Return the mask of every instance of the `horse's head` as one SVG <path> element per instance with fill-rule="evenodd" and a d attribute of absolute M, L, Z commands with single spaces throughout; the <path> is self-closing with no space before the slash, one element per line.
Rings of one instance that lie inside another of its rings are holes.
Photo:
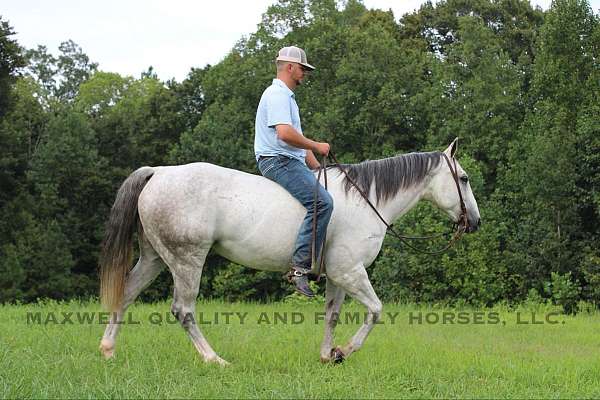
<path fill-rule="evenodd" d="M 431 200 L 441 209 L 445 211 L 455 223 L 458 223 L 460 227 L 465 228 L 465 232 L 470 233 L 476 231 L 479 227 L 481 223 L 480 216 L 476 200 L 472 191 L 467 174 L 462 168 L 456 159 L 455 155 L 457 148 L 457 137 L 442 154 L 442 159 L 437 167 L 432 173 L 432 177 L 430 181 L 427 196 Z M 461 196 L 464 207 L 464 212 L 461 202 Z"/>

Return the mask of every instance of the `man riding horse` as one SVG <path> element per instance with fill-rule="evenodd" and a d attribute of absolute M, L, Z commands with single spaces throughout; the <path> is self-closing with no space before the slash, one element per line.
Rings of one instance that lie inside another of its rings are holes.
<path fill-rule="evenodd" d="M 271 85 L 263 93 L 257 109 L 255 125 L 255 154 L 260 172 L 264 176 L 276 182 L 284 188 L 306 208 L 307 212 L 297 236 L 291 263 L 291 270 L 288 275 L 299 293 L 309 297 L 315 296 L 308 284 L 307 274 L 311 271 L 311 259 L 317 260 L 333 210 L 333 200 L 329 193 L 322 186 L 318 184 L 317 215 L 314 215 L 314 193 L 317 186 L 316 178 L 311 170 L 320 166 L 313 152 L 327 156 L 331 146 L 327 143 L 310 140 L 303 135 L 298 107 L 293 90 L 302 83 L 307 73 L 315 68 L 308 63 L 304 49 L 293 46 L 281 48 L 276 60 L 277 74 Z M 317 219 L 314 258 L 311 249 L 313 217 Z"/>
<path fill-rule="evenodd" d="M 292 273 L 290 278 L 300 292 L 311 295 L 306 275 L 318 254 L 311 254 L 311 223 L 315 188 L 319 188 L 315 253 L 321 252 L 326 228 L 331 217 L 326 258 L 327 274 L 325 293 L 325 330 L 320 349 L 321 362 L 340 361 L 360 349 L 380 317 L 383 305 L 372 286 L 366 270 L 380 253 L 387 230 L 394 233 L 389 225 L 411 210 L 421 199 L 431 201 L 457 224 L 457 233 L 475 231 L 480 225 L 479 210 L 466 173 L 456 159 L 456 139 L 443 151 L 406 154 L 337 167 L 330 171 L 328 192 L 318 184 L 310 168 L 318 166 L 313 151 L 325 155 L 329 153 L 329 144 L 311 141 L 303 136 L 297 107 L 292 90 L 301 83 L 307 69 L 311 69 L 301 48 L 287 47 L 279 52 L 277 77 L 263 95 L 256 117 L 256 157 L 263 177 L 203 162 L 172 166 L 141 167 L 128 176 L 119 189 L 109 217 L 100 259 L 102 304 L 112 312 L 99 348 L 107 359 L 114 356 L 116 339 L 128 308 L 145 288 L 167 267 L 172 274 L 174 287 L 171 309 L 204 361 L 227 365 L 204 337 L 196 321 L 196 302 L 206 259 L 211 250 L 236 263 L 264 271 L 284 272 L 292 260 Z M 347 294 L 366 307 L 366 316 L 362 325 L 345 345 L 334 346 L 333 337 L 338 315 Z M 137 263 L 132 267 L 134 234 L 137 230 L 140 253 Z M 337 203 L 332 216 L 332 198 Z"/>

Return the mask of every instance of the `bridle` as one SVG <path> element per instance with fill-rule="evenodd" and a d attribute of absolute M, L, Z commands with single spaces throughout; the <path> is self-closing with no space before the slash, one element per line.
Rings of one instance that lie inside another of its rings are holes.
<path fill-rule="evenodd" d="M 441 152 L 449 168 L 454 179 L 459 197 L 461 210 L 458 220 L 454 225 L 455 231 L 452 237 L 444 247 L 438 250 L 432 251 L 427 251 L 414 246 L 409 242 L 412 240 L 428 240 L 447 235 L 446 233 L 442 234 L 427 236 L 408 236 L 400 234 L 394 227 L 394 226 L 386 221 L 369 199 L 367 194 L 363 191 L 349 175 L 339 162 L 333 152 L 329 152 L 329 156 L 324 156 L 321 161 L 318 173 L 314 196 L 314 215 L 312 227 L 312 243 L 313 265 L 316 265 L 315 254 L 316 223 L 318 187 L 322 173 L 324 176 L 324 186 L 327 190 L 327 158 L 330 157 L 334 162 L 328 166 L 336 167 L 344 174 L 346 178 L 371 208 L 393 236 L 412 249 L 425 254 L 435 255 L 440 254 L 446 251 L 456 243 L 469 227 L 468 217 L 466 207 L 460 186 L 456 158 L 452 156 L 452 163 L 446 154 Z M 324 268 L 324 257 L 321 255 L 320 260 L 319 271 L 316 280 L 318 281 Z M 323 241 L 323 247 L 326 240 L 326 237 Z"/>
<path fill-rule="evenodd" d="M 459 216 L 457 224 L 457 232 L 462 222 L 462 230 L 461 234 L 468 230 L 469 226 L 468 216 L 460 185 L 457 166 L 456 163 L 456 158 L 452 156 L 452 164 L 446 153 L 441 153 L 446 161 L 454 179 L 459 197 L 461 210 L 461 214 Z"/>

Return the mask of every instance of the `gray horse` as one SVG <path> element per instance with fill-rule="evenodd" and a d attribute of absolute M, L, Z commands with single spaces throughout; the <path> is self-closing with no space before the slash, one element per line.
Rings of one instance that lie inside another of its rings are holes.
<path fill-rule="evenodd" d="M 101 256 L 101 296 L 103 304 L 113 313 L 99 347 L 106 358 L 113 357 L 117 334 L 126 309 L 166 266 L 172 274 L 174 282 L 172 311 L 205 361 L 227 364 L 211 347 L 195 323 L 195 306 L 205 259 L 210 249 L 232 261 L 255 269 L 284 272 L 288 269 L 297 232 L 306 210 L 278 184 L 262 177 L 206 163 L 194 163 L 188 165 L 164 167 L 142 167 L 131 174 L 124 182 L 118 192 L 110 216 Z M 325 332 L 321 348 L 321 361 L 328 362 L 334 358 L 345 357 L 360 349 L 382 311 L 382 304 L 373 289 L 366 271 L 380 251 L 387 228 L 348 181 L 347 177 L 338 169 L 329 169 L 329 190 L 334 200 L 334 211 L 329 225 L 325 253 L 327 279 L 326 283 Z M 461 205 L 456 183 L 443 154 L 453 161 L 456 147 L 456 139 L 444 152 L 414 153 L 347 166 L 347 171 L 369 197 L 385 220 L 391 223 L 411 209 L 421 199 L 432 201 L 455 222 L 461 222 Z M 347 344 L 332 350 L 332 340 L 337 318 L 346 293 L 367 307 L 367 316 L 363 324 Z M 467 231 L 473 231 L 480 225 L 480 214 L 465 171 L 456 163 L 459 183 L 467 213 Z M 130 271 L 134 232 L 138 228 L 140 258 Z"/>

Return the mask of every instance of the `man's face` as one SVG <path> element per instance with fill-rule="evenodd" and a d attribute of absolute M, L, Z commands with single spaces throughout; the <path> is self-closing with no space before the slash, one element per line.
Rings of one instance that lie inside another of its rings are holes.
<path fill-rule="evenodd" d="M 308 74 L 309 70 L 305 67 L 297 63 L 292 63 L 291 77 L 295 82 L 297 86 L 301 85 L 303 81 Z"/>

